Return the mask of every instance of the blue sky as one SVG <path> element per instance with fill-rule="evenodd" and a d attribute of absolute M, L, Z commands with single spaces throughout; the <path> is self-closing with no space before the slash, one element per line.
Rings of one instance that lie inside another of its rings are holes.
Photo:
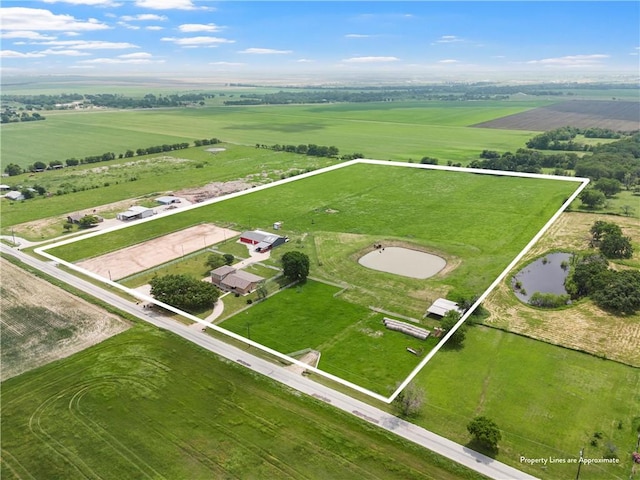
<path fill-rule="evenodd" d="M 501 75 L 514 78 L 627 75 L 638 77 L 640 45 L 640 3 L 633 1 L 548 2 L 465 2 L 307 1 L 303 2 L 164 0 L 52 0 L 30 1 L 4 0 L 0 9 L 2 44 L 2 74 L 70 74 L 91 75 L 144 74 L 201 76 L 237 79 L 266 75 L 292 75 L 331 76 L 366 74 L 394 75 L 399 78 L 462 77 Z"/>

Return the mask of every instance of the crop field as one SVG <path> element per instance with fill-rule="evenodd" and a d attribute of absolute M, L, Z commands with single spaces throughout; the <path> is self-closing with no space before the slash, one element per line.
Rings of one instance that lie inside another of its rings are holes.
<path fill-rule="evenodd" d="M 549 105 L 476 124 L 474 127 L 529 131 L 536 130 L 544 131 L 569 126 L 584 128 L 595 127 L 611 129 L 615 131 L 636 131 L 640 129 L 640 103 L 629 101 L 572 100 Z"/>
<path fill-rule="evenodd" d="M 20 268 L 5 260 L 0 260 L 2 272 L 2 282 L 0 289 L 2 313 L 0 343 L 0 358 L 2 365 L 1 379 L 5 380 L 44 364 L 66 357 L 97 343 L 128 328 L 124 321 L 26 272 Z"/>
<path fill-rule="evenodd" d="M 202 479 L 221 478 L 261 479 L 340 478 L 423 479 L 439 480 L 480 479 L 478 475 L 310 397 L 297 395 L 239 366 L 228 363 L 182 339 L 151 327 L 137 326 L 124 333 L 64 360 L 2 383 L 2 478 L 83 479 L 88 477 L 105 479 L 140 478 Z"/>
<path fill-rule="evenodd" d="M 582 480 L 629 479 L 632 466 L 631 454 L 635 449 L 640 421 L 640 369 L 482 326 L 475 326 L 468 331 L 464 348 L 460 350 L 441 350 L 414 381 L 424 389 L 427 398 L 422 415 L 414 422 L 465 445 L 470 439 L 465 426 L 474 415 L 485 415 L 495 421 L 503 433 L 496 459 L 509 464 L 545 480 L 565 480 L 576 476 L 577 464 L 554 464 L 530 466 L 520 462 L 520 457 L 541 458 L 577 459 L 583 447 L 585 458 L 600 459 L 612 456 L 620 459 L 618 464 L 583 465 L 580 474 Z"/>
<path fill-rule="evenodd" d="M 3 166 L 11 162 L 26 166 L 36 161 L 46 162 L 90 155 L 100 155 L 105 152 L 123 153 L 128 150 L 169 143 L 192 142 L 196 139 L 216 137 L 226 142 L 245 145 L 302 144 L 335 145 L 344 153 L 359 152 L 369 157 L 407 161 L 411 159 L 418 161 L 424 156 L 437 157 L 443 165 L 448 161 L 465 164 L 476 158 L 482 150 L 513 151 L 522 147 L 531 136 L 531 132 L 468 128 L 472 125 L 528 110 L 550 102 L 544 101 L 500 102 L 394 102 L 386 103 L 240 107 L 213 107 L 125 111 L 47 112 L 45 121 L 2 125 L 2 144 L 0 148 Z"/>

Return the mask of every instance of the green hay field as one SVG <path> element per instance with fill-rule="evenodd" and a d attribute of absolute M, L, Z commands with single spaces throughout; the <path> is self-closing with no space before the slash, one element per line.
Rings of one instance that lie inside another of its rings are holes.
<path fill-rule="evenodd" d="M 438 294 L 454 291 L 460 294 L 481 294 L 578 186 L 572 182 L 480 175 L 377 165 L 357 164 L 330 172 L 249 194 L 53 249 L 49 252 L 70 262 L 93 257 L 206 221 L 240 230 L 256 228 L 268 229 L 276 219 L 284 222 L 282 232 L 293 240 L 273 254 L 278 257 L 289 249 L 301 248 L 311 256 L 313 275 L 358 287 L 359 304 L 399 308 L 398 312 L 420 317 L 424 312 L 429 291 L 438 290 Z M 364 269 L 357 264 L 359 252 L 377 242 L 403 241 L 416 248 L 438 252 L 456 268 L 445 276 L 421 281 Z"/>
<path fill-rule="evenodd" d="M 148 327 L 139 326 L 73 356 L 2 383 L 2 478 L 76 479 L 87 478 L 117 479 L 130 478 L 204 479 L 221 478 L 261 479 L 340 478 L 425 479 L 476 479 L 480 476 L 312 398 L 295 394 L 260 376 L 224 361 L 173 335 Z"/>
<path fill-rule="evenodd" d="M 587 480 L 628 479 L 632 467 L 631 454 L 634 450 L 640 426 L 640 369 L 627 366 L 501 331 L 478 326 L 469 329 L 463 350 L 441 350 L 415 380 L 425 391 L 427 400 L 422 415 L 415 423 L 462 444 L 469 442 L 466 424 L 474 415 L 484 415 L 494 420 L 502 430 L 503 439 L 496 459 L 544 479 L 562 480 L 576 477 L 577 465 L 563 464 L 529 466 L 520 462 L 520 456 L 531 458 L 578 458 L 580 449 L 585 448 L 584 458 L 603 458 L 614 451 L 621 463 L 614 465 L 582 465 L 580 479 Z M 602 439 L 596 439 L 597 446 L 591 443 L 595 432 L 602 432 Z"/>
<path fill-rule="evenodd" d="M 64 160 L 71 157 L 82 157 L 110 152 L 123 153 L 127 150 L 168 143 L 192 142 L 196 139 L 216 137 L 228 142 L 247 145 L 302 144 L 335 145 L 344 153 L 360 152 L 371 158 L 418 161 L 424 156 L 437 157 L 444 165 L 448 160 L 466 164 L 484 150 L 513 151 L 522 147 L 532 132 L 469 128 L 474 124 L 525 111 L 551 102 L 531 100 L 520 102 L 481 101 L 473 102 L 403 102 L 351 104 L 238 107 L 214 107 L 124 111 L 46 112 L 46 121 L 2 125 L 2 165 L 12 162 L 26 167 L 36 161 Z"/>

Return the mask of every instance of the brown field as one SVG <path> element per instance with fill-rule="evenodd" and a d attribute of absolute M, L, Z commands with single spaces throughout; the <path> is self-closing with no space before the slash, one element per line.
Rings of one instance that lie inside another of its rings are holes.
<path fill-rule="evenodd" d="M 1 330 L 0 355 L 2 366 L 0 377 L 2 381 L 58 359 L 67 357 L 118 333 L 127 329 L 129 325 L 121 319 L 27 272 L 7 261 L 0 259 L 0 265 L 2 272 L 2 282 L 0 286 L 2 314 L 0 321 Z"/>
<path fill-rule="evenodd" d="M 640 366 L 640 314 L 623 317 L 613 315 L 602 310 L 588 300 L 583 300 L 568 308 L 560 310 L 539 310 L 522 303 L 516 298 L 511 289 L 508 276 L 487 298 L 484 305 L 491 313 L 484 323 L 496 327 L 554 344 L 583 351 L 635 366 Z M 516 271 L 529 261 L 553 249 L 576 251 L 588 249 L 589 229 L 597 219 L 619 224 L 625 234 L 636 239 L 640 238 L 640 225 L 636 219 L 631 218 L 571 212 L 563 214 L 514 270 Z M 640 254 L 637 247 L 632 260 L 637 264 L 640 260 Z"/>
<path fill-rule="evenodd" d="M 585 128 L 593 127 L 606 128 L 616 131 L 634 131 L 640 129 L 640 102 L 619 101 L 575 100 L 566 101 L 489 121 L 473 125 L 474 127 L 516 130 L 541 131 L 546 131 L 566 126 Z"/>
<path fill-rule="evenodd" d="M 212 224 L 202 224 L 176 232 L 97 257 L 76 263 L 78 266 L 107 278 L 114 280 L 120 279 L 149 269 L 193 252 L 203 249 L 239 234 L 235 231 L 218 227 Z"/>

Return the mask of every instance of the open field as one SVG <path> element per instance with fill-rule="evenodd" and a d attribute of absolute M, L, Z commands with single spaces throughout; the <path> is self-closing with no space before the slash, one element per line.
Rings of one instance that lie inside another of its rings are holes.
<path fill-rule="evenodd" d="M 577 464 L 560 464 L 529 466 L 520 462 L 520 457 L 578 459 L 580 449 L 585 448 L 584 457 L 600 459 L 611 452 L 610 445 L 620 460 L 620 464 L 583 465 L 580 474 L 581 480 L 628 479 L 632 466 L 631 454 L 634 450 L 640 425 L 640 369 L 631 367 L 482 326 L 475 326 L 468 331 L 464 348 L 460 350 L 441 350 L 414 381 L 425 390 L 426 400 L 422 413 L 414 422 L 465 445 L 470 439 L 465 425 L 474 415 L 485 415 L 494 420 L 501 429 L 503 438 L 496 459 L 546 480 L 565 480 L 576 476 Z M 591 444 L 595 432 L 602 432 L 602 439 L 596 439 L 597 447 Z"/>
<path fill-rule="evenodd" d="M 615 131 L 636 131 L 640 129 L 640 103 L 627 101 L 604 101 L 572 100 L 549 105 L 519 113 L 508 115 L 504 117 L 476 124 L 475 127 L 517 130 L 548 130 L 568 126 L 583 128 L 595 127 L 611 129 Z"/>
<path fill-rule="evenodd" d="M 474 102 L 398 102 L 350 104 L 237 107 L 215 107 L 121 111 L 47 111 L 45 121 L 2 125 L 2 144 L 0 148 L 3 166 L 10 162 L 25 166 L 37 161 L 46 162 L 90 155 L 100 155 L 105 152 L 123 153 L 128 150 L 169 143 L 192 142 L 196 139 L 216 137 L 226 142 L 245 145 L 302 144 L 335 145 L 344 153 L 359 152 L 371 157 L 406 161 L 410 159 L 418 161 L 425 155 L 440 158 L 442 165 L 449 160 L 466 164 L 477 157 L 482 150 L 513 151 L 523 146 L 532 133 L 469 128 L 468 126 L 528 110 L 550 102 L 530 100 L 521 102 L 480 101 Z"/>
<path fill-rule="evenodd" d="M 28 273 L 5 260 L 0 260 L 2 275 L 2 282 L 0 289 L 2 312 L 0 346 L 2 368 L 1 379 L 5 380 L 55 360 L 67 357 L 122 331 L 129 327 L 124 321 Z"/>
<path fill-rule="evenodd" d="M 109 479 L 153 477 L 179 479 L 239 478 L 243 479 L 358 478 L 454 480 L 480 478 L 467 470 L 310 397 L 297 395 L 241 367 L 225 362 L 181 339 L 153 328 L 138 326 L 122 334 L 55 364 L 28 373 L 1 384 L 3 448 L 1 468 L 2 478 L 78 479 L 87 477 Z"/>
<path fill-rule="evenodd" d="M 485 321 L 486 324 L 531 337 L 550 343 L 584 351 L 605 358 L 612 359 L 640 367 L 640 314 L 629 316 L 617 316 L 604 311 L 588 300 L 583 300 L 569 307 L 558 310 L 543 310 L 534 308 L 519 301 L 512 291 L 508 278 L 487 298 L 484 305 L 491 314 Z M 602 215 L 570 212 L 563 214 L 515 269 L 515 271 L 534 258 L 550 251 L 559 250 L 580 252 L 589 250 L 589 230 L 596 220 L 617 223 L 622 229 L 624 234 L 634 239 L 634 257 L 623 263 L 638 268 L 640 264 L 640 225 L 636 219 Z"/>
<path fill-rule="evenodd" d="M 282 233 L 293 240 L 279 249 L 283 253 L 291 248 L 302 247 L 325 233 L 356 235 L 355 241 L 337 244 L 323 243 L 323 253 L 315 256 L 312 250 L 312 275 L 363 286 L 370 293 L 357 302 L 366 305 L 379 305 L 379 300 L 368 303 L 379 294 L 373 285 L 387 285 L 380 290 L 412 295 L 412 291 L 423 291 L 431 285 L 444 285 L 460 294 L 480 294 L 536 233 L 577 187 L 576 182 L 482 175 L 381 165 L 356 164 L 351 166 L 176 214 L 54 249 L 50 253 L 73 262 L 94 257 L 195 225 L 206 219 L 237 230 L 257 228 L 268 229 L 275 220 L 284 221 Z M 367 242 L 401 240 L 436 253 L 458 266 L 443 279 L 438 276 L 422 281 L 369 270 L 347 259 L 368 245 L 359 243 L 360 238 Z M 426 307 L 423 295 L 414 305 L 407 305 L 405 299 L 391 303 L 403 309 L 399 312 L 420 317 Z M 336 260 L 344 263 L 343 272 L 336 272 Z"/>
<path fill-rule="evenodd" d="M 286 289 L 245 311 L 222 322 L 220 326 L 285 354 L 309 348 L 320 352 L 321 356 L 318 368 L 386 396 L 418 365 L 419 358 L 406 351 L 407 346 L 425 353 L 434 347 L 438 340 L 431 337 L 424 341 L 386 329 L 382 323 L 383 315 L 372 311 L 366 307 L 347 302 L 336 296 L 342 289 L 313 281 L 308 281 L 304 285 Z"/>
<path fill-rule="evenodd" d="M 218 227 L 211 224 L 204 223 L 199 225 L 138 244 L 78 263 L 79 266 L 104 277 L 115 280 L 133 275 L 159 265 L 221 242 L 240 233 L 233 230 Z"/>

